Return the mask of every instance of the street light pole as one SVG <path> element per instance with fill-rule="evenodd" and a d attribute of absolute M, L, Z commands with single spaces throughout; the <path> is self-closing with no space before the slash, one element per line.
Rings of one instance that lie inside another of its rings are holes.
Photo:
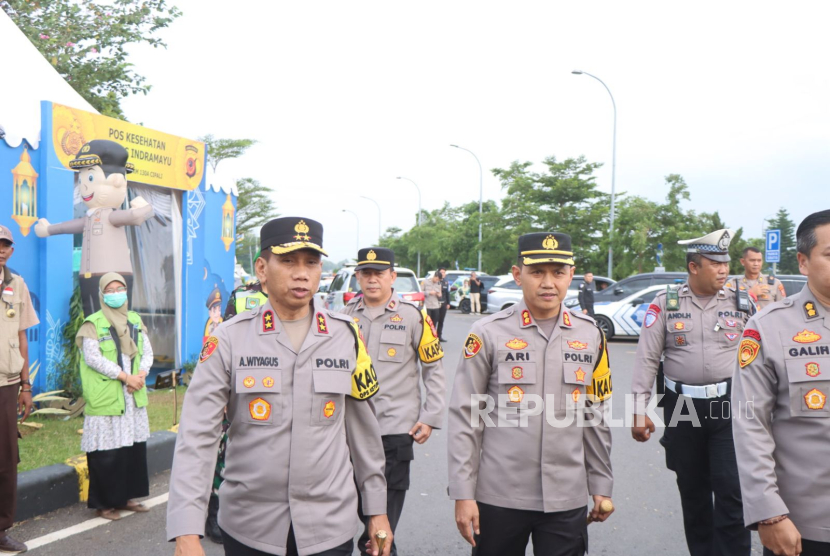
<path fill-rule="evenodd" d="M 380 244 L 381 234 L 381 209 L 379 203 L 375 200 L 366 196 L 362 196 L 360 197 L 369 200 L 375 204 L 377 208 L 378 212 L 378 245 Z"/>
<path fill-rule="evenodd" d="M 615 213 L 615 178 L 616 156 L 616 141 L 617 111 L 615 101 L 613 96 L 607 85 L 599 78 L 589 73 L 578 70 L 574 70 L 571 74 L 580 75 L 584 74 L 599 81 L 605 88 L 611 98 L 614 112 L 613 131 L 612 164 L 611 206 L 610 211 L 609 238 L 608 275 L 609 278 L 613 278 L 612 274 L 613 260 L 613 241 Z"/>
<path fill-rule="evenodd" d="M 422 204 L 421 192 L 419 187 L 415 181 L 405 177 L 399 176 L 395 179 L 402 180 L 406 180 L 412 183 L 416 188 L 418 192 L 419 199 L 418 212 L 418 219 L 417 224 L 420 229 L 422 221 Z M 417 276 L 420 280 L 421 274 L 421 261 L 420 242 L 418 243 L 417 262 Z"/>
<path fill-rule="evenodd" d="M 482 238 L 482 221 L 483 185 L 483 172 L 481 164 L 477 156 L 473 152 L 468 149 L 452 144 L 451 147 L 457 148 L 468 152 L 473 155 L 479 165 L 480 175 L 480 185 L 479 208 L 479 220 L 478 241 L 479 245 L 478 254 L 478 272 L 482 272 L 482 252 L 481 248 Z"/>
<path fill-rule="evenodd" d="M 342 209 L 342 212 L 346 212 L 350 213 L 355 216 L 356 220 L 356 246 L 355 255 L 356 257 L 358 252 L 360 248 L 359 229 L 359 223 L 360 219 L 356 212 L 346 209 Z"/>

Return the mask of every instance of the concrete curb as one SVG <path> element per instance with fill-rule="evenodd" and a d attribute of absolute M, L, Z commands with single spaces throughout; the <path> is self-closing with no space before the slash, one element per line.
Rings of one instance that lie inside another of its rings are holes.
<path fill-rule="evenodd" d="M 75 459 L 75 465 L 57 464 L 24 472 L 18 474 L 18 500 L 15 520 L 20 521 L 33 518 L 86 500 L 88 484 L 88 473 L 85 456 Z M 152 434 L 147 442 L 148 475 L 152 476 L 171 469 L 177 433 L 169 431 L 158 431 Z"/>

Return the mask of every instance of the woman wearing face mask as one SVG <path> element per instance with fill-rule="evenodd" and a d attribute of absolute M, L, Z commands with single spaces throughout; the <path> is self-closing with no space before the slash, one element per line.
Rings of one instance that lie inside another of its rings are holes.
<path fill-rule="evenodd" d="M 125 280 L 119 273 L 107 273 L 100 279 L 99 292 L 102 309 L 86 318 L 76 337 L 76 343 L 82 351 L 83 357 L 80 370 L 85 401 L 85 417 L 81 448 L 87 455 L 89 474 L 89 490 L 88 507 L 97 510 L 97 515 L 110 520 L 121 519 L 118 510 L 145 512 L 149 509 L 133 499 L 150 495 L 146 453 L 146 442 L 150 434 L 148 417 L 146 408 L 148 401 L 145 380 L 153 361 L 153 353 L 146 330 L 138 314 L 128 310 Z"/>

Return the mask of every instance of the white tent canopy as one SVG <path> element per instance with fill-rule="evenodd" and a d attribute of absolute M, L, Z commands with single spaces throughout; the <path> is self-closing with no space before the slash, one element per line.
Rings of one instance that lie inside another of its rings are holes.
<path fill-rule="evenodd" d="M 95 113 L 95 109 L 67 83 L 29 40 L 4 11 L 0 9 L 0 51 L 2 55 L 0 66 L 0 80 L 4 84 L 0 89 L 0 124 L 6 132 L 5 141 L 12 147 L 18 146 L 24 137 L 35 149 L 40 139 L 41 116 L 40 101 L 47 100 Z"/>

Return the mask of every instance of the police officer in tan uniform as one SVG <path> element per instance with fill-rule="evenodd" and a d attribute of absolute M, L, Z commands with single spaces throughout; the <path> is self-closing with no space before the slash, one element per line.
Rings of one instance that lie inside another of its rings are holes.
<path fill-rule="evenodd" d="M 743 527 L 740 490 L 732 434 L 730 403 L 732 367 L 744 326 L 754 308 L 745 292 L 726 287 L 729 261 L 728 249 L 733 230 L 722 229 L 699 238 L 677 242 L 687 248 L 688 281 L 678 288 L 668 286 L 666 292 L 660 292 L 648 308 L 640 334 L 632 380 L 632 388 L 635 399 L 635 422 L 631 432 L 635 440 L 645 442 L 655 430 L 653 422 L 646 414 L 661 359 L 665 357 L 665 418 L 668 424 L 661 442 L 665 448 L 667 468 L 676 472 L 682 507 L 687 545 L 692 556 L 741 556 L 750 554 L 750 533 Z"/>
<path fill-rule="evenodd" d="M 262 256 L 256 261 L 256 274 L 269 293 L 268 302 L 220 325 L 206 341 L 184 404 L 171 477 L 167 529 L 168 538 L 176 540 L 176 555 L 203 555 L 198 538 L 204 534 L 205 518 L 225 405 L 230 420 L 224 477 L 220 490 L 219 518 L 226 555 L 346 556 L 352 554 L 354 537 L 363 527 L 357 515 L 358 488 L 362 499 L 362 511 L 370 517 L 371 553 L 377 555 L 376 533 L 382 529 L 393 540 L 386 513 L 386 487 L 383 471 L 384 454 L 379 426 L 368 399 L 378 391 L 377 378 L 356 326 L 348 316 L 327 311 L 314 300 L 322 270 L 322 225 L 308 218 L 273 219 L 261 229 Z M 390 544 L 381 553 L 388 556 Z"/>
<path fill-rule="evenodd" d="M 760 250 L 754 247 L 747 247 L 743 251 L 740 261 L 745 269 L 745 274 L 737 279 L 739 289 L 744 287 L 753 297 L 759 310 L 774 302 L 779 301 L 787 296 L 782 282 L 773 276 L 765 276 L 760 273 L 764 262 L 763 255 Z"/>
<path fill-rule="evenodd" d="M 32 387 L 29 377 L 28 342 L 26 330 L 40 323 L 33 308 L 28 289 L 22 277 L 12 274 L 6 265 L 14 250 L 14 241 L 12 233 L 7 227 L 0 225 L 0 552 L 23 552 L 27 550 L 27 546 L 4 533 L 13 526 L 17 499 L 17 468 L 19 461 L 17 418 L 20 412 L 26 420 L 33 408 Z"/>
<path fill-rule="evenodd" d="M 610 457 L 611 437 L 605 400 L 611 397 L 611 379 L 604 336 L 591 317 L 567 310 L 562 304 L 575 270 L 570 236 L 559 232 L 525 234 L 519 238 L 519 257 L 511 273 L 524 292 L 522 302 L 476 322 L 466 340 L 456 373 L 449 409 L 448 465 L 450 498 L 455 500 L 456 524 L 462 536 L 473 545 L 476 556 L 524 556 L 530 535 L 536 556 L 583 556 L 587 550 L 587 521 L 604 521 L 613 510 L 603 512 L 599 506 L 609 504 L 613 483 Z M 588 498 L 593 496 L 593 508 L 588 515 Z"/>
<path fill-rule="evenodd" d="M 800 293 L 770 306 L 749 321 L 743 335 L 733 377 L 735 413 L 733 428 L 744 507 L 744 519 L 747 526 L 758 530 L 767 556 L 820 556 L 830 555 L 830 369 L 830 209 L 807 216 L 797 230 L 797 255 L 801 272 L 807 276 L 807 284 Z"/>
<path fill-rule="evenodd" d="M 380 426 L 386 459 L 385 473 L 387 484 L 387 512 L 393 533 L 396 529 L 410 482 L 410 463 L 414 458 L 413 441 L 422 444 L 428 440 L 433 430 L 442 427 L 446 388 L 442 357 L 444 353 L 431 320 L 424 310 L 409 302 L 402 300 L 392 287 L 397 276 L 393 250 L 381 247 L 359 249 L 355 274 L 363 296 L 353 298 L 342 311 L 352 317 L 360 330 L 383 389 L 372 399 Z M 358 544 L 362 554 L 369 532 L 367 528 Z M 422 377 L 427 395 L 422 403 L 420 381 Z M 391 555 L 395 556 L 398 549 L 393 545 Z"/>

